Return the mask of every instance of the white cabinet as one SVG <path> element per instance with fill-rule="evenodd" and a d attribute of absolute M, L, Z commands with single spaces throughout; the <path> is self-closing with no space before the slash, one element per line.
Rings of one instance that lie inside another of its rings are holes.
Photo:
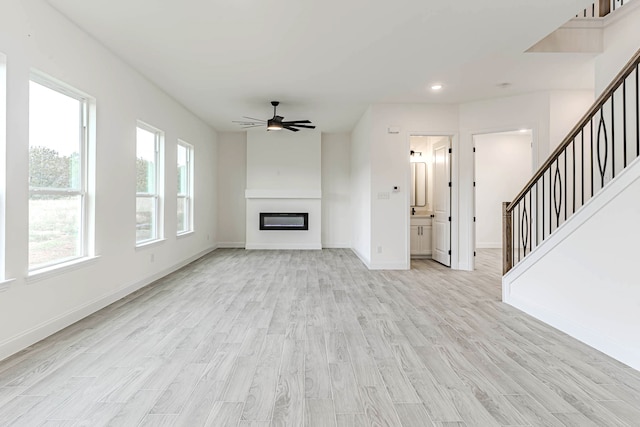
<path fill-rule="evenodd" d="M 410 252 L 411 256 L 431 256 L 432 252 L 432 226 L 430 217 L 416 217 L 412 216 L 411 219 L 410 244 Z"/>

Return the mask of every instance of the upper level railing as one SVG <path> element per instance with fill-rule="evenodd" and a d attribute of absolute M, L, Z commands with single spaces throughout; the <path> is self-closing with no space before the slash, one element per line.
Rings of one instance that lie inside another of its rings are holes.
<path fill-rule="evenodd" d="M 591 7 L 586 8 L 582 11 L 576 15 L 576 18 L 592 18 L 603 17 L 623 6 L 623 5 L 631 0 L 599 0 L 592 4 Z"/>
<path fill-rule="evenodd" d="M 503 273 L 507 272 L 541 243 L 602 188 L 640 155 L 640 93 L 639 76 L 640 50 L 638 50 L 613 81 L 603 92 L 593 105 L 511 203 L 505 203 L 503 207 Z"/>

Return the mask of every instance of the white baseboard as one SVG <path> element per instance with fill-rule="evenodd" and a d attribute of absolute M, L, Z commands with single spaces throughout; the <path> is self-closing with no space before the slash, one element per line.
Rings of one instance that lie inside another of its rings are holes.
<path fill-rule="evenodd" d="M 355 248 L 351 248 L 352 252 L 356 255 L 367 268 L 368 269 L 370 269 L 370 263 L 368 259 L 356 249 Z"/>
<path fill-rule="evenodd" d="M 171 273 L 215 250 L 217 246 L 213 246 L 186 259 L 151 276 L 137 282 L 125 285 L 113 292 L 98 298 L 83 305 L 44 322 L 16 336 L 7 339 L 0 343 L 0 360 L 3 360 L 12 355 L 96 312 L 134 292 Z"/>
<path fill-rule="evenodd" d="M 350 249 L 351 247 L 352 246 L 348 243 L 322 243 L 322 248 L 331 249 Z"/>
<path fill-rule="evenodd" d="M 217 247 L 220 248 L 245 248 L 245 242 L 218 242 Z"/>
<path fill-rule="evenodd" d="M 586 327 L 570 319 L 548 310 L 512 296 L 507 293 L 507 296 L 504 302 L 540 320 L 590 346 L 627 365 L 635 369 L 640 371 L 640 347 L 632 348 L 629 342 L 617 342 L 611 339 L 606 333 L 606 331 L 598 331 Z"/>
<path fill-rule="evenodd" d="M 257 244 L 246 244 L 245 247 L 248 250 L 321 250 L 322 246 L 319 244 L 310 243 L 312 244 L 302 243 L 283 243 L 285 244 L 273 243 L 268 244 L 266 243 L 259 243 Z"/>
<path fill-rule="evenodd" d="M 407 264 L 406 263 L 398 262 L 390 262 L 386 263 L 371 263 L 370 267 L 368 268 L 371 270 L 407 270 L 408 268 Z"/>

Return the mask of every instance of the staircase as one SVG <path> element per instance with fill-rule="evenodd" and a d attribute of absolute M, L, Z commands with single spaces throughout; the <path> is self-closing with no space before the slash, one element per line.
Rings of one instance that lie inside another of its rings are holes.
<path fill-rule="evenodd" d="M 512 202 L 503 203 L 503 300 L 639 370 L 640 364 L 640 278 L 637 266 L 640 262 L 640 119 L 640 50 L 638 50 L 593 105 Z"/>

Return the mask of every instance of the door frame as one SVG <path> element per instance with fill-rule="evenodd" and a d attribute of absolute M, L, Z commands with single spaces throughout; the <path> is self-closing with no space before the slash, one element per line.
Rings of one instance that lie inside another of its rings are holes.
<path fill-rule="evenodd" d="M 472 161 L 471 203 L 470 204 L 471 210 L 469 218 L 468 231 L 470 237 L 469 242 L 470 247 L 468 252 L 470 256 L 468 263 L 471 271 L 475 270 L 476 235 L 476 222 L 473 220 L 476 215 L 476 189 L 475 185 L 476 179 L 476 159 L 475 152 L 476 146 L 475 141 L 475 137 L 481 135 L 494 134 L 517 131 L 521 129 L 526 129 L 531 130 L 532 134 L 531 153 L 531 158 L 532 176 L 538 168 L 539 148 L 539 133 L 537 124 L 533 123 L 525 123 L 518 125 L 513 125 L 489 128 L 469 132 L 471 145 Z"/>
<path fill-rule="evenodd" d="M 450 158 L 450 173 L 452 184 L 450 192 L 450 207 L 452 219 L 450 226 L 450 245 L 451 247 L 450 268 L 454 270 L 459 269 L 459 264 L 457 255 L 459 246 L 459 233 L 458 229 L 459 225 L 458 210 L 458 196 L 459 192 L 458 177 L 459 162 L 457 156 L 460 144 L 458 130 L 444 130 L 442 131 L 408 131 L 405 142 L 406 161 L 405 176 L 405 188 L 410 189 L 411 187 L 410 160 L 409 156 L 410 148 L 410 140 L 412 136 L 426 136 L 437 137 L 446 136 L 450 138 L 450 144 L 452 151 Z M 410 190 L 405 191 L 405 202 L 407 219 L 405 232 L 407 260 L 407 269 L 411 269 L 410 242 L 410 222 L 411 216 L 409 207 L 410 205 Z"/>

